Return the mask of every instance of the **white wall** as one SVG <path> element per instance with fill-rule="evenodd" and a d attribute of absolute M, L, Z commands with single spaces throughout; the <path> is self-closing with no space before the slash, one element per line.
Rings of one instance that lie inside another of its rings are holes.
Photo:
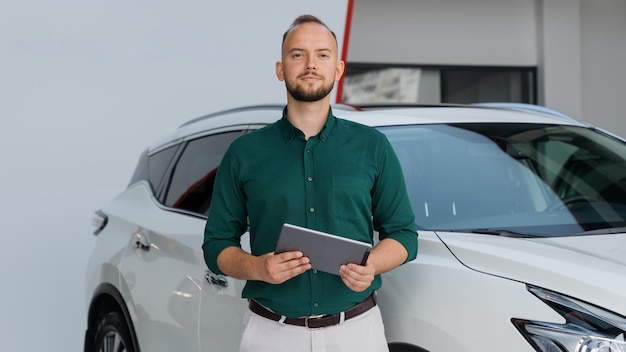
<path fill-rule="evenodd" d="M 626 0 L 581 0 L 582 54 L 582 107 L 583 115 L 589 120 L 601 127 L 626 138 L 626 116 L 624 105 L 626 98 L 625 84 L 626 80 Z"/>
<path fill-rule="evenodd" d="M 580 5 L 579 1 L 563 0 L 539 0 L 537 9 L 538 21 L 538 58 L 539 104 L 555 109 L 574 117 L 582 119 L 582 86 Z"/>
<path fill-rule="evenodd" d="M 532 66 L 536 65 L 535 0 L 418 0 L 404 0 L 382 1 L 376 0 L 355 0 L 349 51 L 347 57 L 349 62 L 454 65 L 491 65 Z"/>
<path fill-rule="evenodd" d="M 210 112 L 241 105 L 284 101 L 284 86 L 274 78 L 274 64 L 279 57 L 282 33 L 297 15 L 307 13 L 319 15 L 342 39 L 348 1 L 324 0 L 309 1 L 275 0 L 271 4 L 244 0 L 222 1 L 109 0 L 104 1 L 60 0 L 0 1 L 0 234 L 2 241 L 0 249 L 0 339 L 3 351 L 82 351 L 86 309 L 84 286 L 84 268 L 93 246 L 91 214 L 125 187 L 140 153 L 147 145 L 185 121 Z"/>

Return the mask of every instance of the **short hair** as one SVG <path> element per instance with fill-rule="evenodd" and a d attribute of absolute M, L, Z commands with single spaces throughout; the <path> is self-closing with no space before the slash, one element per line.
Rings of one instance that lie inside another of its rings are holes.
<path fill-rule="evenodd" d="M 282 41 L 283 46 L 287 36 L 293 29 L 294 29 L 298 26 L 305 23 L 316 23 L 322 26 L 328 30 L 332 35 L 337 43 L 337 38 L 334 32 L 321 20 L 317 17 L 312 15 L 304 14 L 306 15 L 301 15 L 294 20 L 289 27 L 285 33 L 284 33 Z"/>

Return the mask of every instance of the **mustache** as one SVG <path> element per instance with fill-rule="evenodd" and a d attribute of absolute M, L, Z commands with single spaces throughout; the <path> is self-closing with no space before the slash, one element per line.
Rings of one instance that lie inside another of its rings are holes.
<path fill-rule="evenodd" d="M 299 75 L 298 78 L 300 78 L 308 76 L 313 76 L 321 78 L 322 76 L 319 74 L 313 71 L 309 71 L 311 72 L 306 72 Z"/>

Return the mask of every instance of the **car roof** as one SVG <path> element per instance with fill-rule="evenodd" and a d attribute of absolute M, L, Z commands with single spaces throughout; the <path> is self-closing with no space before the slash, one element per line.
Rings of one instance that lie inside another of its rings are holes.
<path fill-rule="evenodd" d="M 349 120 L 374 127 L 391 126 L 400 126 L 420 124 L 477 123 L 530 123 L 581 126 L 590 126 L 585 123 L 553 110 L 535 105 L 514 103 L 483 103 L 463 105 L 422 105 L 368 106 L 356 107 L 342 104 L 332 105 L 334 115 Z M 163 137 L 149 148 L 152 151 L 182 140 L 212 131 L 216 132 L 239 126 L 246 128 L 251 125 L 263 125 L 275 122 L 282 117 L 283 104 L 269 104 L 242 107 L 216 112 L 193 119 L 183 124 L 173 132 Z"/>

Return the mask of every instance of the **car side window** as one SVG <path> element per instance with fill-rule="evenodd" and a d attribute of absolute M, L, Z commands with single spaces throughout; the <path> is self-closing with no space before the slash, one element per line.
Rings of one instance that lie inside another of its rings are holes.
<path fill-rule="evenodd" d="M 235 131 L 202 137 L 188 142 L 174 169 L 170 184 L 165 201 L 165 205 L 171 207 L 207 216 L 210 205 L 216 173 L 223 156 L 232 141 L 241 135 L 243 131 Z"/>
<path fill-rule="evenodd" d="M 171 146 L 156 153 L 149 156 L 148 159 L 148 178 L 154 192 L 155 191 L 160 188 L 159 187 L 163 181 L 163 179 L 168 167 L 172 161 L 178 146 Z"/>

